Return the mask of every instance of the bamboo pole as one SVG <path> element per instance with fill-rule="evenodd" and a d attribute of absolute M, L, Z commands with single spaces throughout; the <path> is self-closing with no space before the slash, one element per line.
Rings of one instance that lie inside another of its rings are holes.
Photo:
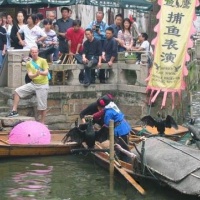
<path fill-rule="evenodd" d="M 114 121 L 112 120 L 110 120 L 109 125 L 109 132 L 110 148 L 110 171 L 109 169 L 110 173 L 110 191 L 113 192 L 114 184 Z"/>

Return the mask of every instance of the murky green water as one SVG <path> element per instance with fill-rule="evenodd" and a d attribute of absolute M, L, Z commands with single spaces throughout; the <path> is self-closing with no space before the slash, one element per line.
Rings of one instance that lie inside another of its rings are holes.
<path fill-rule="evenodd" d="M 97 165 L 91 156 L 77 155 L 72 155 L 68 156 L 47 157 L 33 158 L 5 159 L 0 159 L 0 200 L 41 200 L 45 199 L 54 200 L 126 200 L 143 200 L 141 199 L 150 200 L 193 200 L 198 198 L 186 196 L 179 193 L 167 187 L 161 186 L 153 181 L 141 180 L 141 184 L 145 189 L 147 193 L 144 197 L 137 193 L 135 189 L 130 186 L 120 175 L 115 175 L 115 181 L 114 190 L 111 194 L 109 187 L 109 173 L 105 170 Z"/>

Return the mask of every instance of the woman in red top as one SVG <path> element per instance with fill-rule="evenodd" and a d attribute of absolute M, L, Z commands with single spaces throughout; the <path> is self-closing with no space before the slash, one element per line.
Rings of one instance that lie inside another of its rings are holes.
<path fill-rule="evenodd" d="M 77 54 L 81 52 L 83 47 L 82 46 L 83 41 L 84 37 L 84 30 L 85 29 L 81 28 L 81 21 L 79 20 L 74 20 L 73 23 L 72 27 L 67 30 L 66 33 L 66 38 L 68 42 L 69 50 L 69 54 Z"/>

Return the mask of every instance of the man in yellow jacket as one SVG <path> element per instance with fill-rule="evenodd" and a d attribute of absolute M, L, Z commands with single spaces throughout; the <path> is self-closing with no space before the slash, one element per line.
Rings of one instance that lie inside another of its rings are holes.
<path fill-rule="evenodd" d="M 45 119 L 47 106 L 47 102 L 49 85 L 49 81 L 48 74 L 49 74 L 47 61 L 44 59 L 39 57 L 38 54 L 39 52 L 37 47 L 32 47 L 30 50 L 30 55 L 31 53 L 32 60 L 28 62 L 26 66 L 28 75 L 29 77 L 32 81 L 24 85 L 17 88 L 16 88 L 14 96 L 14 101 L 12 111 L 6 116 L 9 117 L 15 117 L 19 115 L 17 111 L 18 104 L 20 100 L 20 98 L 24 98 L 32 94 L 36 94 L 37 102 L 37 108 L 41 116 L 40 121 L 41 123 L 45 123 Z"/>

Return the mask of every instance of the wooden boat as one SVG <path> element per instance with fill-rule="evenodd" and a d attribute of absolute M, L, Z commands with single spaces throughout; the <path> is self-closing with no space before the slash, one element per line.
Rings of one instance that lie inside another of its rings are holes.
<path fill-rule="evenodd" d="M 35 156 L 41 156 L 60 155 L 64 155 L 69 154 L 71 153 L 71 149 L 76 148 L 78 148 L 78 144 L 75 142 L 69 142 L 65 144 L 64 145 L 61 141 L 65 135 L 67 131 L 51 131 L 51 143 L 47 145 L 29 145 L 31 144 L 25 145 L 12 145 L 8 143 L 8 132 L 4 131 L 0 132 L 0 158 L 5 157 L 16 157 Z"/>
<path fill-rule="evenodd" d="M 146 135 L 150 134 L 154 135 L 158 134 L 157 128 L 154 126 L 155 127 L 147 126 L 143 127 L 139 126 L 134 126 L 136 127 L 132 127 L 132 130 L 138 135 Z M 174 127 L 170 128 L 165 128 L 165 132 L 166 136 L 178 136 L 182 137 L 184 134 L 188 133 L 188 128 L 184 127 L 185 126 L 178 125 L 178 129 L 172 128 Z"/>
<path fill-rule="evenodd" d="M 137 157 L 130 162 L 125 162 L 121 160 L 118 161 L 122 168 L 129 174 L 134 177 L 139 177 L 153 179 L 157 181 L 161 182 L 175 189 L 182 193 L 190 195 L 195 195 L 199 196 L 200 194 L 199 183 L 200 185 L 200 155 L 199 150 L 191 148 L 177 142 L 164 137 L 154 137 L 146 138 L 142 143 L 142 139 L 132 135 L 130 138 L 130 143 L 133 144 L 133 142 L 138 141 L 137 148 L 140 153 L 139 154 L 134 146 L 130 145 L 130 152 Z M 96 160 L 100 165 L 109 169 L 109 154 L 104 152 L 94 151 L 92 153 L 96 158 Z M 96 142 L 95 149 L 100 149 L 104 148 L 101 143 Z"/>

